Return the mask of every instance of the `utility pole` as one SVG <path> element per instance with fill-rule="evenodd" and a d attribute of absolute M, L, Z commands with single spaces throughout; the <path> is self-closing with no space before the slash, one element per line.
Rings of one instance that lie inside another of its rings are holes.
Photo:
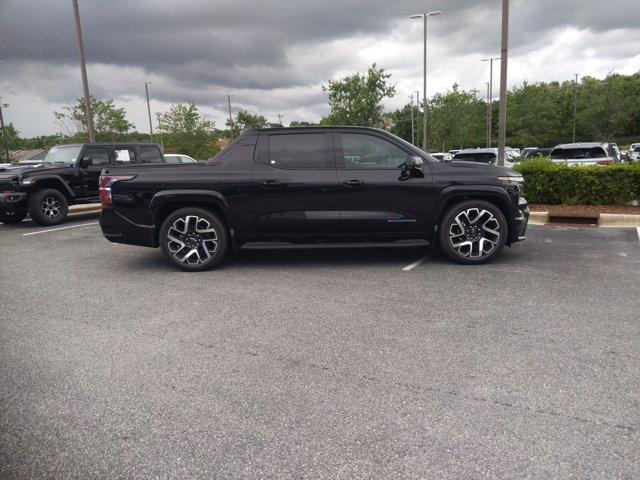
<path fill-rule="evenodd" d="M 507 112 L 506 107 L 507 79 L 508 51 L 508 37 L 509 15 L 509 0 L 502 0 L 502 23 L 501 48 L 500 92 L 499 117 L 498 152 L 498 165 L 504 166 L 506 137 L 506 116 Z"/>
<path fill-rule="evenodd" d="M 91 143 L 95 142 L 95 137 L 92 113 L 90 102 L 90 98 L 86 68 L 85 56 L 83 42 L 80 19 L 78 4 L 78 0 L 72 0 L 72 3 L 74 11 L 76 30 L 78 39 L 78 45 L 81 68 L 85 105 L 85 113 L 86 117 L 89 141 Z"/>
<path fill-rule="evenodd" d="M 491 106 L 490 91 L 490 82 L 486 82 L 487 90 L 487 103 L 486 124 L 487 144 L 487 148 L 491 148 L 491 128 L 490 130 L 491 115 L 490 115 L 492 104 Z"/>
<path fill-rule="evenodd" d="M 414 110 L 413 95 L 412 93 L 410 97 L 411 113 L 411 142 L 415 147 L 415 140 L 414 119 Z"/>
<path fill-rule="evenodd" d="M 231 110 L 230 94 L 228 92 L 228 104 L 229 118 L 231 135 L 231 139 L 232 141 L 234 137 L 233 120 Z"/>
<path fill-rule="evenodd" d="M 2 109 L 3 106 L 1 96 L 0 98 L 0 127 L 2 131 L 3 143 L 7 163 L 11 163 L 10 162 L 8 147 L 8 142 L 5 127 L 3 118 Z"/>
<path fill-rule="evenodd" d="M 152 118 L 150 108 L 148 85 L 152 83 L 153 82 L 146 82 L 145 80 L 145 88 L 146 98 L 148 113 L 150 132 L 150 141 L 153 142 L 153 135 Z"/>
<path fill-rule="evenodd" d="M 427 128 L 427 56 L 427 21 L 429 16 L 438 15 L 443 13 L 440 11 L 432 11 L 424 14 L 410 15 L 411 19 L 423 17 L 423 104 L 423 150 L 428 151 Z"/>
<path fill-rule="evenodd" d="M 573 143 L 577 142 L 576 141 L 576 126 L 577 104 L 577 93 L 578 73 L 575 74 L 574 89 L 574 95 L 573 116 Z"/>
<path fill-rule="evenodd" d="M 416 147 L 419 147 L 419 141 L 420 133 L 419 122 L 420 106 L 420 102 L 419 100 L 420 96 L 420 92 L 417 90 L 415 91 L 416 95 L 416 108 L 417 112 L 416 121 L 416 141 L 415 143 Z"/>
<path fill-rule="evenodd" d="M 279 124 L 282 125 L 283 125 L 282 120 L 283 116 L 282 114 L 278 114 L 277 116 L 279 120 Z"/>

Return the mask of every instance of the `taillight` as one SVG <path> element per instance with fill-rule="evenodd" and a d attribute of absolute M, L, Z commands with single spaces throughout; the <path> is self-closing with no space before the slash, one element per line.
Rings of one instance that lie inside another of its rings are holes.
<path fill-rule="evenodd" d="M 612 159 L 607 159 L 605 160 L 600 160 L 596 162 L 598 166 L 599 165 L 609 165 L 614 163 L 614 160 Z"/>
<path fill-rule="evenodd" d="M 129 180 L 135 178 L 135 175 L 101 175 L 99 182 L 99 191 L 101 204 L 103 208 L 109 207 L 112 203 L 112 196 L 111 189 L 113 185 L 116 181 Z"/>

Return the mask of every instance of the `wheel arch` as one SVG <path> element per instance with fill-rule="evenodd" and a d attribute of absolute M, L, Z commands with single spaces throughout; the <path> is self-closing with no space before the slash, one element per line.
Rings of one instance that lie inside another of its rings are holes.
<path fill-rule="evenodd" d="M 222 194 L 216 191 L 202 190 L 171 190 L 156 193 L 151 200 L 149 206 L 153 216 L 154 232 L 154 242 L 158 245 L 160 228 L 167 216 L 178 209 L 188 207 L 194 207 L 203 208 L 211 211 L 218 215 L 224 223 L 226 227 L 233 244 L 235 235 L 234 225 L 230 210 L 228 203 Z"/>
<path fill-rule="evenodd" d="M 56 175 L 48 175 L 44 176 L 30 177 L 31 178 L 35 178 L 35 184 L 29 188 L 30 193 L 49 188 L 59 190 L 67 199 L 69 201 L 73 200 L 76 196 L 70 186 L 60 177 Z"/>
<path fill-rule="evenodd" d="M 481 200 L 489 202 L 497 206 L 501 211 L 505 217 L 509 231 L 506 241 L 507 246 L 511 244 L 511 232 L 513 232 L 515 227 L 514 220 L 514 214 L 512 210 L 512 203 L 509 194 L 505 189 L 498 186 L 472 186 L 470 187 L 463 186 L 459 187 L 448 187 L 442 191 L 437 204 L 436 212 L 437 224 L 438 228 L 445 212 L 454 205 L 460 202 L 468 200 Z"/>

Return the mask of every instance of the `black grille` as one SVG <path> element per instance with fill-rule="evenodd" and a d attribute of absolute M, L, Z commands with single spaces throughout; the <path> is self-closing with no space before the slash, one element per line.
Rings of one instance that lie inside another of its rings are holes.
<path fill-rule="evenodd" d="M 18 186 L 18 184 L 17 180 L 13 179 L 0 179 L 0 192 L 12 191 L 16 191 Z"/>

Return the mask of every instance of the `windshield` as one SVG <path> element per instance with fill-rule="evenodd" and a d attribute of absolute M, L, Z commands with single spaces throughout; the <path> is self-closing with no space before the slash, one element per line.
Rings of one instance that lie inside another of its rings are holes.
<path fill-rule="evenodd" d="M 81 146 L 70 146 L 68 147 L 52 147 L 47 154 L 43 161 L 45 163 L 57 163 L 74 164 L 82 148 Z"/>
<path fill-rule="evenodd" d="M 640 152 L 640 146 L 635 146 L 633 149 L 634 152 Z"/>
<path fill-rule="evenodd" d="M 453 158 L 453 160 L 460 160 L 476 162 L 487 163 L 491 163 L 495 162 L 496 158 L 496 154 L 491 152 L 470 152 L 466 153 L 462 152 L 463 153 L 456 153 Z"/>
<path fill-rule="evenodd" d="M 593 158 L 597 158 L 606 157 L 606 153 L 603 148 L 599 147 L 587 148 L 558 148 L 554 149 L 551 153 L 551 158 L 556 159 L 570 159 Z"/>

